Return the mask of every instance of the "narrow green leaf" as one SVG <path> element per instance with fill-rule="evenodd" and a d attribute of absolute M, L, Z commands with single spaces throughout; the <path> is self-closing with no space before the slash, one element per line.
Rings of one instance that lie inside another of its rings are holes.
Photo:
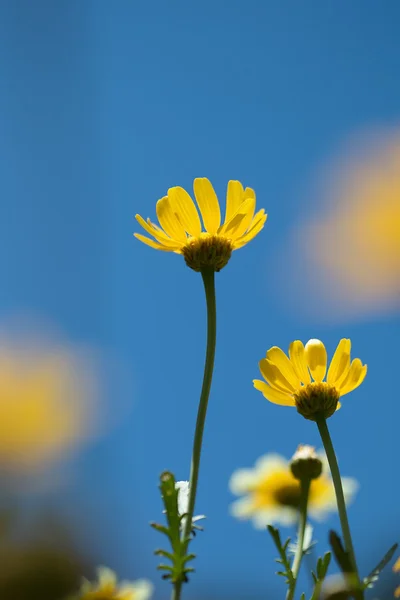
<path fill-rule="evenodd" d="M 369 588 L 373 587 L 373 584 L 378 580 L 379 576 L 382 571 L 392 558 L 398 547 L 397 543 L 391 547 L 381 560 L 371 572 L 368 576 L 364 578 L 363 583 L 363 589 Z"/>

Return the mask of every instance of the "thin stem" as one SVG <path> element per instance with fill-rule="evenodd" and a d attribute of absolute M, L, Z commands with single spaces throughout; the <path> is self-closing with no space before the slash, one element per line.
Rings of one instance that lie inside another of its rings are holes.
<path fill-rule="evenodd" d="M 181 591 L 182 583 L 180 579 L 179 581 L 175 582 L 173 586 L 171 597 L 171 600 L 180 600 L 181 595 Z"/>
<path fill-rule="evenodd" d="M 295 592 L 298 577 L 304 552 L 304 540 L 307 521 L 307 510 L 311 480 L 307 479 L 301 479 L 301 496 L 299 510 L 299 520 L 296 552 L 293 563 L 292 569 L 293 577 L 293 581 L 289 588 L 286 596 L 286 600 L 293 600 Z"/>
<path fill-rule="evenodd" d="M 341 478 L 335 453 L 327 423 L 325 418 L 319 418 L 316 421 L 325 450 L 330 468 L 335 491 L 338 509 L 342 531 L 345 548 L 352 566 L 356 579 L 358 587 L 360 587 L 360 582 L 352 539 L 348 520 L 346 507 Z"/>
<path fill-rule="evenodd" d="M 197 490 L 203 435 L 213 372 L 214 364 L 216 340 L 216 309 L 215 286 L 214 269 L 202 270 L 202 275 L 206 297 L 207 311 L 207 345 L 203 381 L 198 409 L 193 446 L 189 487 L 189 493 L 187 515 L 183 532 L 182 539 L 186 540 L 185 547 L 185 552 L 189 542 L 189 538 L 192 528 L 192 520 L 194 512 Z M 181 588 L 181 582 L 174 584 L 171 600 L 180 600 Z"/>

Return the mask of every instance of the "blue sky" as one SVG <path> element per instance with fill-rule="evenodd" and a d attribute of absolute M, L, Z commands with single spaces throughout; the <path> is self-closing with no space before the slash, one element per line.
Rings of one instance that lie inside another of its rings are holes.
<path fill-rule="evenodd" d="M 347 137 L 364 128 L 399 125 L 399 4 L 393 0 L 382 6 L 370 1 L 339 2 L 149 2 L 63 1 L 7 2 L 0 6 L 1 90 L 0 163 L 3 213 L 0 224 L 1 316 L 4 321 L 17 314 L 29 314 L 58 328 L 69 342 L 93 346 L 105 359 L 122 365 L 123 374 L 109 385 L 107 405 L 115 425 L 77 460 L 74 483 L 53 499 L 70 518 L 86 525 L 96 559 L 111 566 L 124 577 L 150 577 L 157 585 L 156 599 L 168 597 L 169 587 L 158 579 L 152 550 L 163 542 L 147 523 L 160 518 L 161 507 L 156 487 L 159 472 L 168 467 L 182 480 L 188 477 L 192 435 L 202 374 L 205 337 L 205 307 L 200 276 L 188 270 L 179 256 L 155 252 L 133 239 L 135 213 L 154 218 L 156 201 L 174 184 L 190 190 L 194 176 L 208 176 L 222 199 L 228 179 L 238 179 L 257 190 L 257 203 L 270 214 L 265 228 L 255 241 L 234 255 L 228 267 L 217 276 L 218 338 L 216 365 L 204 444 L 198 510 L 208 516 L 206 530 L 193 544 L 198 569 L 184 593 L 188 600 L 203 597 L 213 588 L 216 597 L 262 598 L 267 588 L 282 591 L 282 582 L 274 579 L 274 550 L 268 536 L 228 516 L 230 497 L 227 484 L 233 469 L 252 465 L 260 455 L 273 450 L 289 457 L 300 442 L 319 445 L 316 428 L 292 411 L 269 405 L 251 385 L 258 373 L 257 362 L 272 344 L 286 348 L 293 339 L 323 338 L 331 355 L 340 337 L 351 337 L 355 354 L 370 366 L 365 385 L 345 399 L 343 409 L 330 422 L 343 474 L 358 478 L 361 490 L 349 513 L 362 572 L 367 572 L 399 534 L 398 483 L 394 468 L 398 447 L 396 436 L 400 412 L 396 379 L 399 315 L 385 314 L 333 323 L 306 316 L 283 302 L 280 288 L 285 274 L 280 255 L 293 227 L 317 208 L 304 193 L 322 162 L 329 159 Z M 326 526 L 316 528 L 316 537 L 326 550 Z M 327 525 L 338 529 L 338 519 L 334 516 Z"/>

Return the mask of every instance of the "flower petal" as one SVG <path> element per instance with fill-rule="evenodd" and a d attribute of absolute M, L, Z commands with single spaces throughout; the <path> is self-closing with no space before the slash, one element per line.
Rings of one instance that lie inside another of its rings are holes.
<path fill-rule="evenodd" d="M 307 361 L 311 374 L 313 378 L 316 382 L 321 382 L 324 378 L 326 373 L 327 365 L 327 353 L 324 344 L 320 340 L 314 339 L 310 339 L 307 343 L 305 347 L 305 352 Z"/>
<path fill-rule="evenodd" d="M 261 373 L 268 384 L 272 387 L 287 394 L 293 394 L 296 390 L 284 376 L 279 368 L 273 363 L 269 360 L 265 358 L 259 361 L 259 366 Z"/>
<path fill-rule="evenodd" d="M 244 217 L 236 228 L 232 233 L 232 240 L 238 239 L 246 233 L 253 221 L 256 203 L 256 198 L 250 197 L 245 199 L 239 207 L 238 212 L 239 214 L 243 213 Z"/>
<path fill-rule="evenodd" d="M 251 209 L 251 207 L 254 202 L 253 198 L 249 198 L 241 203 L 236 212 L 232 215 L 230 219 L 223 224 L 219 229 L 218 234 L 223 235 L 232 239 L 237 239 L 237 230 L 241 227 L 242 221 L 247 218 L 247 214 Z"/>
<path fill-rule="evenodd" d="M 334 386 L 336 383 L 349 368 L 350 364 L 351 340 L 345 338 L 340 340 L 331 362 L 328 372 L 327 377 L 327 381 L 330 385 Z"/>
<path fill-rule="evenodd" d="M 150 222 L 146 222 L 140 215 L 136 215 L 135 217 L 138 222 L 143 228 L 148 233 L 154 237 L 160 244 L 166 246 L 172 250 L 175 250 L 181 247 L 181 244 L 179 244 L 166 235 L 161 229 L 156 227 L 155 225 Z"/>
<path fill-rule="evenodd" d="M 242 185 L 239 181 L 231 180 L 227 184 L 226 205 L 226 210 L 225 223 L 227 223 L 236 212 L 238 208 L 243 201 L 244 197 L 244 190 Z"/>
<path fill-rule="evenodd" d="M 186 190 L 179 186 L 168 189 L 168 197 L 174 210 L 178 215 L 180 221 L 187 232 L 190 235 L 194 237 L 200 237 L 201 233 L 201 224 L 198 212 L 192 199 Z"/>
<path fill-rule="evenodd" d="M 198 204 L 206 231 L 212 235 L 216 234 L 221 222 L 221 218 L 220 209 L 217 196 L 211 183 L 207 178 L 196 178 L 194 181 L 194 191 L 197 203 Z"/>
<path fill-rule="evenodd" d="M 262 381 L 258 380 L 253 380 L 253 384 L 256 389 L 262 392 L 262 393 L 266 399 L 275 404 L 286 406 L 294 406 L 295 404 L 293 397 L 271 387 L 266 383 Z"/>
<path fill-rule="evenodd" d="M 264 209 L 261 209 L 254 217 L 250 228 L 242 237 L 237 239 L 233 244 L 234 249 L 238 249 L 242 247 L 248 243 L 262 230 L 267 219 L 267 216 Z"/>
<path fill-rule="evenodd" d="M 301 381 L 304 385 L 311 383 L 311 378 L 309 372 L 307 368 L 307 364 L 304 345 L 301 341 L 297 340 L 291 343 L 289 349 L 289 357 L 294 369 L 297 376 Z"/>
<path fill-rule="evenodd" d="M 292 364 L 286 354 L 279 348 L 275 346 L 269 349 L 266 354 L 266 358 L 276 366 L 281 372 L 283 376 L 289 383 L 293 390 L 297 390 L 301 387 L 301 383 L 300 379 L 296 374 Z"/>
<path fill-rule="evenodd" d="M 234 494 L 239 495 L 246 493 L 252 490 L 257 482 L 259 478 L 258 473 L 253 469 L 237 469 L 232 475 L 229 482 L 229 487 L 230 491 Z"/>
<path fill-rule="evenodd" d="M 184 244 L 186 243 L 187 237 L 183 225 L 180 223 L 178 218 L 171 205 L 170 199 L 166 196 L 156 202 L 156 211 L 159 222 L 166 233 L 174 240 Z"/>
<path fill-rule="evenodd" d="M 174 249 L 163 245 L 156 242 L 155 241 L 140 234 L 134 233 L 133 235 L 142 242 L 147 245 L 155 249 L 164 251 L 168 252 L 172 252 L 175 251 Z"/>
<path fill-rule="evenodd" d="M 344 380 L 339 387 L 340 397 L 352 391 L 360 385 L 363 381 L 367 373 L 367 365 L 363 366 L 361 360 L 357 358 L 352 361 L 348 374 Z"/>

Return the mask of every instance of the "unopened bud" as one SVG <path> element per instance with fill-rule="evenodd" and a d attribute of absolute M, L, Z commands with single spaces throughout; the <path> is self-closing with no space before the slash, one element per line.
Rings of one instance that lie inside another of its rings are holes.
<path fill-rule="evenodd" d="M 291 471 L 294 477 L 299 480 L 307 480 L 317 479 L 321 474 L 323 465 L 314 448 L 307 445 L 300 445 L 292 458 L 290 465 Z"/>

